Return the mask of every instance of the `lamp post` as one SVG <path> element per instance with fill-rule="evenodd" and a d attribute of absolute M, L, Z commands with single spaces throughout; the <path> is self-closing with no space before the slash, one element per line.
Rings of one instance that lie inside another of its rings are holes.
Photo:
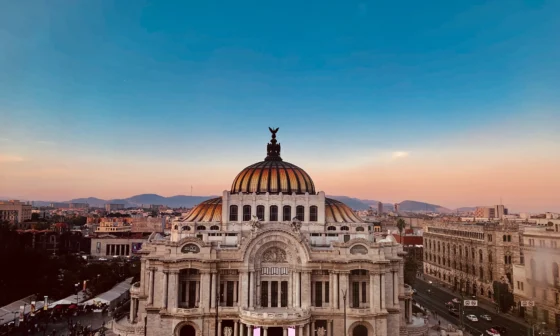
<path fill-rule="evenodd" d="M 347 327 L 346 322 L 347 324 L 346 307 L 346 299 L 347 291 L 348 290 L 344 289 L 340 291 L 342 291 L 343 300 L 344 308 L 343 306 L 344 318 L 344 332 L 343 336 L 346 336 L 347 334 Z"/>
<path fill-rule="evenodd" d="M 78 299 L 79 289 L 79 285 L 81 284 L 77 283 L 75 284 L 76 296 L 76 305 L 78 305 L 79 297 Z"/>

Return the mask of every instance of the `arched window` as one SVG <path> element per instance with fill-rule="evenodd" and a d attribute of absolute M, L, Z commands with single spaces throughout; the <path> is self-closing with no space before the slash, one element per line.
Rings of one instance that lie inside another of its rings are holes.
<path fill-rule="evenodd" d="M 356 232 L 363 232 L 364 230 L 364 228 L 362 227 L 357 227 L 356 230 Z"/>
<path fill-rule="evenodd" d="M 503 235 L 503 242 L 506 242 L 507 238 L 506 239 L 506 235 Z"/>
<path fill-rule="evenodd" d="M 326 229 L 329 231 L 335 231 L 336 229 L 336 227 L 332 226 L 330 226 Z"/>
<path fill-rule="evenodd" d="M 197 230 L 200 231 L 205 231 L 206 229 L 206 227 L 204 226 L 197 226 Z"/>
<path fill-rule="evenodd" d="M 473 261 L 475 258 L 475 249 L 473 248 L 471 248 L 471 253 Z"/>
<path fill-rule="evenodd" d="M 479 278 L 482 280 L 484 280 L 484 273 L 482 265 L 480 268 L 479 266 Z"/>
<path fill-rule="evenodd" d="M 468 247 L 465 246 L 465 256 L 467 259 L 469 255 L 468 251 Z"/>
<path fill-rule="evenodd" d="M 536 267 L 536 263 L 532 258 L 530 262 L 531 268 L 531 277 L 533 280 L 537 280 L 536 271 L 537 273 Z"/>
<path fill-rule="evenodd" d="M 291 221 L 291 206 L 285 205 L 283 208 L 283 221 Z"/>
<path fill-rule="evenodd" d="M 482 263 L 483 261 L 483 253 L 481 249 L 479 251 L 479 262 Z"/>
<path fill-rule="evenodd" d="M 507 241 L 510 242 L 511 242 L 511 235 L 508 235 L 507 237 Z"/>
<path fill-rule="evenodd" d="M 183 226 L 182 229 L 184 231 L 189 231 L 192 229 L 188 226 Z"/>
<path fill-rule="evenodd" d="M 230 208 L 229 220 L 232 221 L 238 221 L 238 206 L 236 205 L 231 205 Z"/>
<path fill-rule="evenodd" d="M 214 225 L 210 227 L 210 230 L 219 230 L 219 226 L 215 225 Z"/>
<path fill-rule="evenodd" d="M 453 245 L 453 254 L 456 255 L 456 245 Z"/>
<path fill-rule="evenodd" d="M 447 247 L 447 253 L 450 254 L 450 245 L 448 242 Z"/>
<path fill-rule="evenodd" d="M 313 222 L 317 222 L 318 220 L 318 207 L 316 206 L 311 206 L 309 210 L 310 210 L 310 221 Z"/>
<path fill-rule="evenodd" d="M 178 230 L 178 225 L 175 225 L 174 228 L 176 230 Z"/>
<path fill-rule="evenodd" d="M 347 226 L 343 226 L 339 229 L 342 231 L 349 231 L 349 227 Z"/>
<path fill-rule="evenodd" d="M 304 216 L 305 210 L 304 206 L 298 205 L 300 206 L 296 206 L 296 217 L 298 220 L 303 222 L 304 220 Z"/>
<path fill-rule="evenodd" d="M 557 287 L 560 283 L 559 284 L 560 278 L 559 280 L 560 276 L 558 263 L 554 262 L 553 261 L 552 269 L 552 273 L 555 287 L 556 285 Z"/>
<path fill-rule="evenodd" d="M 258 205 L 256 210 L 257 212 L 257 217 L 260 221 L 264 221 L 265 214 L 265 207 L 262 205 Z"/>
<path fill-rule="evenodd" d="M 278 221 L 278 207 L 279 206 L 274 205 L 270 206 L 270 218 L 269 220 L 273 222 Z"/>
<path fill-rule="evenodd" d="M 493 262 L 492 253 L 490 250 L 488 253 L 488 260 L 491 264 Z"/>
<path fill-rule="evenodd" d="M 251 219 L 251 206 L 249 205 L 244 205 L 243 208 L 243 221 L 250 221 Z"/>

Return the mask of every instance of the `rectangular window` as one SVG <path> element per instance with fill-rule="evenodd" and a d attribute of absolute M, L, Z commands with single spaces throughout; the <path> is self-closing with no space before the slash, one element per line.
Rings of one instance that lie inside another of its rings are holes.
<path fill-rule="evenodd" d="M 274 205 L 272 206 L 270 206 L 270 221 L 278 221 L 278 207 Z"/>
<path fill-rule="evenodd" d="M 230 208 L 230 213 L 229 220 L 232 221 L 238 221 L 238 206 L 236 205 L 231 205 Z"/>
<path fill-rule="evenodd" d="M 189 292 L 188 308 L 192 308 L 196 307 L 196 282 L 194 281 L 189 281 L 188 284 L 188 294 Z"/>
<path fill-rule="evenodd" d="M 243 208 L 243 221 L 250 221 L 251 219 L 251 206 L 249 205 L 244 205 Z"/>
<path fill-rule="evenodd" d="M 227 281 L 226 300 L 226 306 L 231 307 L 233 306 L 234 290 L 234 282 L 232 281 Z"/>
<path fill-rule="evenodd" d="M 258 205 L 257 208 L 257 216 L 260 221 L 264 221 L 265 211 L 264 211 L 265 209 L 263 205 Z"/>
<path fill-rule="evenodd" d="M 270 292 L 271 298 L 271 307 L 278 307 L 278 295 L 278 281 L 272 281 L 271 284 L 271 294 Z"/>
<path fill-rule="evenodd" d="M 305 210 L 304 206 L 297 206 L 296 209 L 296 217 L 298 220 L 303 222 L 304 220 L 304 216 Z"/>
<path fill-rule="evenodd" d="M 366 288 L 366 282 L 362 282 L 362 292 L 361 294 L 362 298 L 361 302 L 364 303 L 366 302 L 367 293 Z"/>
<path fill-rule="evenodd" d="M 262 281 L 261 284 L 261 306 L 264 307 L 268 307 L 268 281 Z"/>
<path fill-rule="evenodd" d="M 181 303 L 186 303 L 187 291 L 186 287 L 187 283 L 186 281 L 182 281 L 181 284 Z"/>
<path fill-rule="evenodd" d="M 322 283 L 321 281 L 317 281 L 314 285 L 315 289 L 315 307 L 322 307 Z"/>
<path fill-rule="evenodd" d="M 329 281 L 325 282 L 325 302 L 328 303 L 330 302 L 330 296 L 329 287 L 330 283 L 328 282 Z"/>
<path fill-rule="evenodd" d="M 352 282 L 352 308 L 359 308 L 359 303 L 360 303 L 359 299 L 360 293 L 360 283 L 358 282 Z"/>
<path fill-rule="evenodd" d="M 283 209 L 283 221 L 291 221 L 291 207 L 289 206 L 284 206 Z"/>
<path fill-rule="evenodd" d="M 311 222 L 315 222 L 318 221 L 318 207 L 316 206 L 311 206 L 310 209 L 310 220 Z"/>
<path fill-rule="evenodd" d="M 288 305 L 288 281 L 282 281 L 281 284 L 281 307 L 287 307 Z"/>

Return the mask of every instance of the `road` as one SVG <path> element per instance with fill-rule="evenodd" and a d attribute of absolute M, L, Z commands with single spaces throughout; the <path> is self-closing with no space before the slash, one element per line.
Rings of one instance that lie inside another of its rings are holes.
<path fill-rule="evenodd" d="M 527 329 L 524 325 L 498 314 L 494 311 L 489 311 L 479 307 L 465 307 L 464 314 L 463 323 L 469 332 L 474 336 L 478 336 L 484 333 L 487 336 L 485 331 L 493 326 L 504 326 L 508 331 L 507 336 L 527 336 Z M 458 326 L 460 325 L 459 317 L 454 316 L 449 313 L 445 303 L 450 302 L 454 297 L 461 298 L 444 291 L 439 288 L 420 279 L 416 279 L 414 288 L 418 291 L 414 296 L 414 300 L 424 307 L 435 312 L 450 322 Z M 469 321 L 465 316 L 471 314 L 477 316 L 478 322 Z M 485 321 L 479 317 L 484 314 L 491 315 L 492 321 Z"/>

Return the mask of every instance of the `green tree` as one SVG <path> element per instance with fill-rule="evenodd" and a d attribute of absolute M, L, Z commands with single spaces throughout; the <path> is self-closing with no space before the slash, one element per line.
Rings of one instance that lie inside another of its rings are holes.
<path fill-rule="evenodd" d="M 396 225 L 399 232 L 399 234 L 401 238 L 401 245 L 402 243 L 402 233 L 404 230 L 406 226 L 406 222 L 401 218 L 400 217 L 397 221 Z"/>
<path fill-rule="evenodd" d="M 512 308 L 514 304 L 514 300 L 513 293 L 509 291 L 509 288 L 507 283 L 497 281 L 493 281 L 493 296 L 494 300 L 499 306 L 501 312 L 508 312 Z"/>

